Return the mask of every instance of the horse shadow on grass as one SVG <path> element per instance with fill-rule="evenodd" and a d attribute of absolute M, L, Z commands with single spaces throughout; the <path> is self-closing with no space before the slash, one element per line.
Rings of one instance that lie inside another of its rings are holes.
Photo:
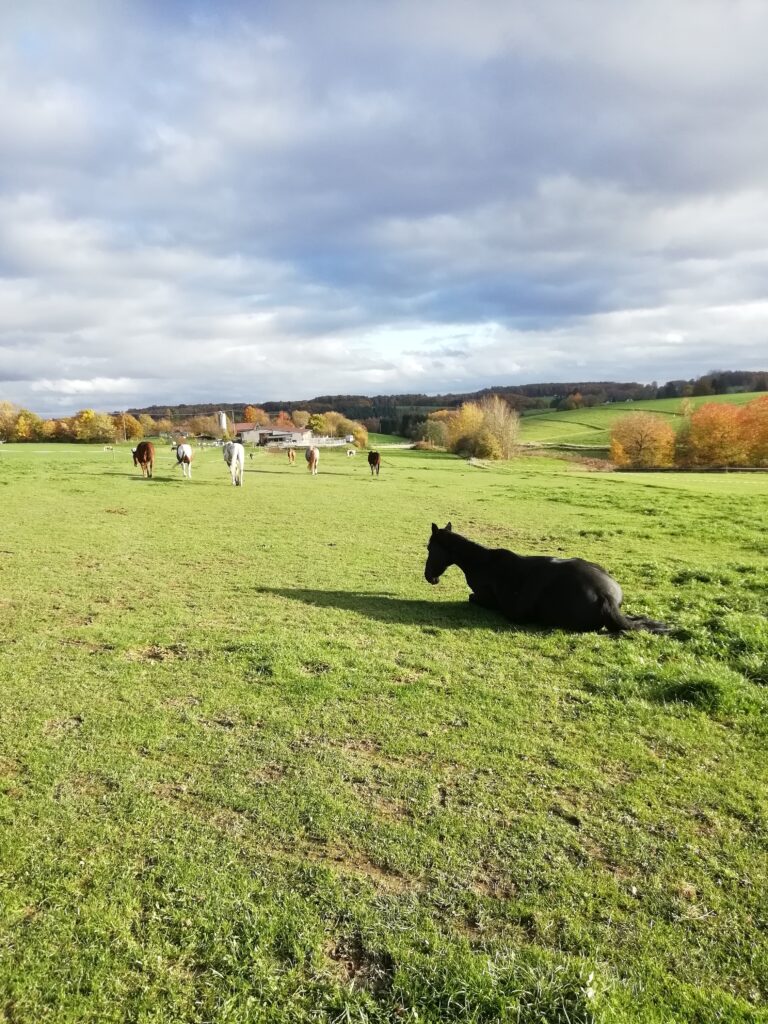
<path fill-rule="evenodd" d="M 112 470 L 106 470 L 99 475 L 112 475 L 130 479 L 137 483 L 144 483 L 152 485 L 158 483 L 176 483 L 184 481 L 182 476 L 159 476 L 155 475 L 150 478 L 146 478 L 128 471 Z M 84 475 L 92 476 L 96 474 L 88 473 L 80 475 Z"/>
<path fill-rule="evenodd" d="M 318 608 L 333 608 L 362 615 L 381 622 L 404 625 L 413 625 L 434 629 L 493 629 L 508 631 L 513 628 L 500 617 L 466 601 L 439 601 L 404 599 L 390 593 L 375 593 L 358 591 L 268 587 L 256 587 L 259 594 L 277 596 Z"/>

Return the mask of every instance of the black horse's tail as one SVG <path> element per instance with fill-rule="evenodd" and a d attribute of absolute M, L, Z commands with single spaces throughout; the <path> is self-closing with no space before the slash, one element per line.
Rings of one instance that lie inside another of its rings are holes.
<path fill-rule="evenodd" d="M 614 633 L 643 630 L 658 634 L 666 634 L 672 632 L 672 627 L 665 623 L 642 616 L 625 615 L 612 597 L 605 597 L 603 604 L 604 623 L 609 632 Z"/>

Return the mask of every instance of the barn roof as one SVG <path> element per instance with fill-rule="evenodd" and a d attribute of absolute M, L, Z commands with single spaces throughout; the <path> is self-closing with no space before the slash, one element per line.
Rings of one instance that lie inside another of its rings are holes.
<path fill-rule="evenodd" d="M 277 436 L 286 436 L 294 434 L 301 434 L 309 432 L 306 428 L 297 428 L 287 429 L 259 426 L 249 423 L 235 423 L 235 432 L 240 433 L 252 430 Z"/>

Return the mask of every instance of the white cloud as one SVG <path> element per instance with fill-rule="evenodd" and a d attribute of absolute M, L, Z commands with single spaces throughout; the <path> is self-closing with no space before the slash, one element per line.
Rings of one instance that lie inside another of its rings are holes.
<path fill-rule="evenodd" d="M 123 395 L 131 391 L 136 392 L 139 386 L 139 382 L 124 378 L 115 379 L 105 378 L 96 378 L 92 379 L 61 379 L 55 380 L 41 379 L 32 382 L 29 389 L 33 392 L 50 392 L 60 396 L 67 396 L 94 395 L 105 396 L 113 394 L 119 394 Z"/>

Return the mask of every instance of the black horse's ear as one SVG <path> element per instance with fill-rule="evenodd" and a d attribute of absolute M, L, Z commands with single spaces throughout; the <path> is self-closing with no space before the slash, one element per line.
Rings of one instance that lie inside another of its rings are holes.
<path fill-rule="evenodd" d="M 433 535 L 437 533 L 439 529 L 436 523 L 432 522 L 431 526 L 432 528 L 432 533 Z"/>
<path fill-rule="evenodd" d="M 446 524 L 445 531 L 447 532 L 451 532 L 452 530 L 452 525 L 450 521 Z"/>

